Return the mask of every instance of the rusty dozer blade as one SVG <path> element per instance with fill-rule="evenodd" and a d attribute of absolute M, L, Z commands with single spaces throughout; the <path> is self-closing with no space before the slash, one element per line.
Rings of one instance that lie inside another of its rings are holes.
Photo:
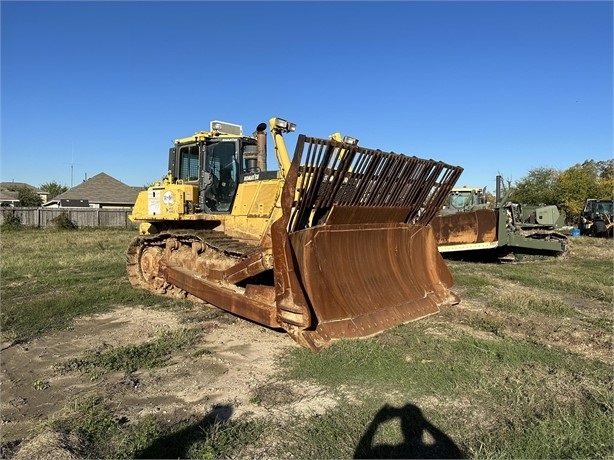
<path fill-rule="evenodd" d="M 497 215 L 495 211 L 491 209 L 479 209 L 475 211 L 436 216 L 431 222 L 436 241 L 440 247 L 440 251 L 444 252 L 449 248 L 455 248 L 461 245 L 467 245 L 477 247 L 497 247 Z"/>
<path fill-rule="evenodd" d="M 458 302 L 458 298 L 449 291 L 454 281 L 439 252 L 429 223 L 436 214 L 461 173 L 463 169 L 439 162 L 347 145 L 336 141 L 312 138 L 300 135 L 281 198 L 283 215 L 272 227 L 276 301 L 279 323 L 302 345 L 316 350 L 334 338 L 370 336 L 396 325 L 437 313 L 441 304 Z"/>

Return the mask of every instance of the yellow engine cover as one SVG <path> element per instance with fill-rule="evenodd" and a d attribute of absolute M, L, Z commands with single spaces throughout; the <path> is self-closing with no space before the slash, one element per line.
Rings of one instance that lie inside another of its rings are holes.
<path fill-rule="evenodd" d="M 146 191 L 140 192 L 134 206 L 133 213 L 129 216 L 131 220 L 175 220 L 179 219 L 188 212 L 198 198 L 198 187 L 193 185 L 183 184 L 167 184 L 163 185 L 155 185 L 151 187 Z"/>

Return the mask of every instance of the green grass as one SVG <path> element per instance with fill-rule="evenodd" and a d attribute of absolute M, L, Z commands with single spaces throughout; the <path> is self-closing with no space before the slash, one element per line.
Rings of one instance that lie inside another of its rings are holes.
<path fill-rule="evenodd" d="M 594 408 L 567 408 L 528 423 L 519 423 L 508 425 L 503 429 L 494 431 L 481 440 L 479 446 L 476 450 L 476 456 L 483 458 L 501 459 L 506 458 L 574 458 L 578 459 L 599 458 L 612 458 L 612 412 L 599 410 Z"/>
<path fill-rule="evenodd" d="M 203 417 L 174 424 L 169 424 L 149 416 L 137 423 L 131 423 L 121 415 L 121 409 L 114 408 L 110 401 L 101 396 L 88 396 L 75 401 L 60 414 L 44 422 L 42 426 L 69 435 L 78 440 L 77 445 L 70 446 L 80 457 L 89 458 L 136 459 L 161 458 L 193 458 L 204 459 L 239 458 L 246 447 L 256 443 L 268 427 L 266 422 L 246 420 L 230 420 L 232 410 L 230 406 L 217 406 Z"/>
<path fill-rule="evenodd" d="M 512 294 L 502 294 L 492 297 L 487 301 L 487 305 L 495 309 L 512 313 L 526 314 L 537 313 L 553 317 L 573 317 L 577 316 L 577 310 L 573 307 L 555 297 L 540 297 L 530 294 L 510 293 Z"/>
<path fill-rule="evenodd" d="M 107 394 L 76 400 L 61 414 L 54 415 L 46 425 L 81 440 L 76 449 L 81 456 L 106 458 L 313 458 L 466 456 L 481 458 L 614 458 L 614 428 L 612 359 L 590 350 L 612 338 L 613 241 L 579 237 L 573 241 L 573 254 L 565 258 L 504 265 L 448 261 L 463 303 L 443 310 L 441 314 L 394 328 L 370 339 L 338 341 L 317 354 L 294 346 L 279 360 L 280 371 L 266 387 L 252 388 L 252 402 L 267 410 L 288 410 L 288 418 L 231 417 L 232 405 L 205 410 L 201 417 L 172 423 L 152 416 L 138 421 L 125 420 L 125 412 Z M 168 308 L 184 304 L 131 288 L 125 272 L 125 251 L 135 231 L 81 229 L 72 231 L 28 230 L 1 232 L 2 338 L 26 340 L 69 325 L 79 316 L 106 311 L 123 304 Z M 191 329 L 163 335 L 144 344 L 102 349 L 59 365 L 65 371 L 81 371 L 93 377 L 110 371 L 127 372 L 165 365 L 177 350 L 188 350 L 188 360 L 213 353 L 203 347 L 191 350 L 197 333 Z M 305 381 L 320 388 L 337 403 L 316 415 L 292 413 L 286 404 L 301 398 L 300 387 Z M 45 391 L 46 379 L 35 377 L 32 389 Z M 435 436 L 435 445 L 420 441 L 424 429 Z M 603 342 L 590 342 L 591 337 L 603 337 Z M 550 343 L 555 331 L 560 342 Z"/>
<path fill-rule="evenodd" d="M 140 369 L 150 369 L 164 366 L 173 352 L 185 349 L 193 344 L 199 336 L 199 331 L 195 329 L 181 329 L 162 333 L 156 340 L 137 345 L 128 345 L 104 351 L 91 352 L 81 358 L 76 358 L 56 365 L 55 369 L 61 373 L 76 371 L 87 374 L 95 378 L 105 373 L 116 371 L 121 371 L 128 374 Z"/>
<path fill-rule="evenodd" d="M 574 354 L 547 348 L 533 342 L 505 340 L 480 340 L 468 335 L 431 334 L 424 322 L 399 327 L 376 338 L 357 342 L 340 342 L 317 355 L 301 350 L 293 350 L 282 364 L 284 379 L 309 380 L 328 386 L 333 393 L 337 388 L 359 388 L 363 405 L 345 405 L 320 418 L 306 421 L 307 427 L 300 430 L 307 438 L 308 450 L 319 458 L 346 457 L 351 447 L 358 445 L 359 435 L 373 415 L 374 406 L 416 404 L 420 401 L 441 401 L 430 413 L 430 421 L 453 440 L 458 448 L 469 455 L 490 458 L 553 458 L 607 456 L 612 450 L 612 408 L 610 394 L 611 367 L 599 361 L 578 359 Z M 399 428 L 383 435 L 381 442 L 396 446 L 403 454 L 410 455 L 409 447 L 399 443 Z M 339 444 L 339 435 L 347 445 Z M 580 439 L 585 439 L 585 445 L 579 446 Z M 459 406 L 456 411 L 449 408 Z"/>
<path fill-rule="evenodd" d="M 25 341 L 52 330 L 66 328 L 76 317 L 104 312 L 118 305 L 127 304 L 149 306 L 171 306 L 181 304 L 180 300 L 166 299 L 132 287 L 126 275 L 125 253 L 131 239 L 135 237 L 135 230 L 117 229 L 82 229 L 70 231 L 59 231 L 51 229 L 24 229 L 19 231 L 2 232 L 0 251 L 2 255 L 0 263 L 0 295 L 2 302 L 0 317 L 2 324 L 2 339 L 6 341 Z"/>
<path fill-rule="evenodd" d="M 455 273 L 454 278 L 456 288 L 457 287 L 462 287 L 464 294 L 468 295 L 477 296 L 487 291 L 486 288 L 494 286 L 492 280 L 480 273 L 472 273 L 466 270 L 461 272 Z"/>
<path fill-rule="evenodd" d="M 320 458 L 346 458 L 351 456 L 428 455 L 423 446 L 403 439 L 403 428 L 380 424 L 376 449 L 355 451 L 368 427 L 388 405 L 400 408 L 414 405 L 421 409 L 426 420 L 448 436 L 464 456 L 484 458 L 614 458 L 614 423 L 612 373 L 611 363 L 574 353 L 563 344 L 555 348 L 548 343 L 549 337 L 531 329 L 532 322 L 548 324 L 553 330 L 583 331 L 588 336 L 611 333 L 612 250 L 610 241 L 587 241 L 589 248 L 578 246 L 579 256 L 556 260 L 542 260 L 513 265 L 481 264 L 454 261 L 449 264 L 455 278 L 456 288 L 471 308 L 454 313 L 454 307 L 439 315 L 391 329 L 374 338 L 355 341 L 340 341 L 316 355 L 301 349 L 290 350 L 280 365 L 283 381 L 310 381 L 328 387 L 331 394 L 344 390 L 360 396 L 358 402 L 344 403 L 319 417 L 307 418 L 291 433 L 309 456 Z"/>
<path fill-rule="evenodd" d="M 367 390 L 379 391 L 383 390 L 400 391 L 413 398 L 444 394 L 465 394 L 485 385 L 494 376 L 509 373 L 509 367 L 533 363 L 543 369 L 554 368 L 569 372 L 594 373 L 596 379 L 606 380 L 611 370 L 607 365 L 598 361 L 578 360 L 576 355 L 560 350 L 547 348 L 537 343 L 525 341 L 479 339 L 465 333 L 455 333 L 449 328 L 437 334 L 429 333 L 428 323 L 424 321 L 408 324 L 386 332 L 376 338 L 357 341 L 340 341 L 317 354 L 301 349 L 293 349 L 286 356 L 282 363 L 285 378 L 310 379 L 334 388 L 343 385 L 363 386 Z"/>

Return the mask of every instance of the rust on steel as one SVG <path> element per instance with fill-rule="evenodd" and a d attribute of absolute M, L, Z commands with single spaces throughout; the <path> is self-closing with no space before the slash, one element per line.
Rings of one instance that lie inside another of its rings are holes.
<path fill-rule="evenodd" d="M 462 168 L 438 161 L 428 160 L 354 146 L 341 145 L 335 141 L 299 136 L 295 157 L 300 156 L 302 160 L 299 173 L 303 178 L 296 185 L 296 207 L 290 215 L 288 232 L 293 232 L 314 224 L 308 220 L 314 216 L 322 218 L 332 207 L 381 208 L 396 212 L 402 209 L 407 211 L 401 222 L 425 225 L 439 212 L 447 195 L 460 176 Z"/>
<path fill-rule="evenodd" d="M 438 245 L 444 246 L 454 244 L 488 243 L 497 241 L 497 216 L 495 211 L 490 209 L 479 209 L 475 211 L 459 213 L 437 216 L 430 222 Z"/>
<path fill-rule="evenodd" d="M 369 336 L 398 324 L 438 313 L 440 304 L 457 302 L 458 298 L 450 292 L 453 279 L 438 250 L 431 228 L 427 225 L 439 210 L 463 169 L 436 161 L 367 149 L 300 135 L 281 198 L 283 215 L 273 226 L 272 235 L 276 282 L 276 298 L 282 326 L 290 330 L 298 341 L 313 349 L 335 338 Z"/>
<path fill-rule="evenodd" d="M 211 303 L 225 310 L 270 327 L 280 327 L 279 323 L 276 317 L 276 309 L 274 303 L 270 302 L 273 296 L 268 296 L 254 290 L 250 297 L 219 285 L 190 270 L 174 265 L 168 265 L 160 267 L 165 279 L 170 283 L 201 299 Z"/>

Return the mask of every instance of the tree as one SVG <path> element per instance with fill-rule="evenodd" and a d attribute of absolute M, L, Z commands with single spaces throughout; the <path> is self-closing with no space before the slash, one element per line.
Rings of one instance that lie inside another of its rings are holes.
<path fill-rule="evenodd" d="M 614 198 L 614 159 L 602 161 L 588 160 L 577 164 L 563 171 L 544 167 L 530 170 L 527 176 L 519 180 L 512 192 L 510 199 L 519 203 L 537 205 L 555 205 L 567 213 L 567 222 L 576 222 L 587 198 L 593 198 L 610 200 Z"/>
<path fill-rule="evenodd" d="M 26 207 L 39 207 L 43 201 L 41 197 L 37 194 L 35 190 L 29 187 L 25 186 L 15 188 L 18 193 L 18 197 L 21 206 Z"/>
<path fill-rule="evenodd" d="M 529 170 L 528 175 L 516 182 L 515 186 L 510 196 L 510 200 L 518 203 L 534 205 L 548 205 L 557 204 L 558 200 L 556 186 L 560 172 L 553 168 L 540 167 Z"/>
<path fill-rule="evenodd" d="M 598 170 L 599 177 L 605 179 L 614 179 L 614 159 L 608 159 L 610 160 L 600 161 L 596 162 L 596 166 Z"/>
<path fill-rule="evenodd" d="M 568 217 L 576 221 L 583 207 L 587 198 L 606 199 L 613 199 L 614 173 L 613 175 L 614 164 L 613 160 L 595 162 L 594 160 L 587 160 L 581 164 L 577 164 L 560 173 L 556 186 L 556 192 L 559 198 L 559 206 L 567 213 Z"/>
<path fill-rule="evenodd" d="M 61 185 L 55 181 L 42 184 L 39 188 L 44 191 L 48 193 L 48 200 L 52 199 L 68 190 L 68 186 Z"/>
<path fill-rule="evenodd" d="M 614 199 L 614 159 L 608 159 L 610 160 L 596 162 L 599 177 L 598 178 L 598 199 Z"/>

